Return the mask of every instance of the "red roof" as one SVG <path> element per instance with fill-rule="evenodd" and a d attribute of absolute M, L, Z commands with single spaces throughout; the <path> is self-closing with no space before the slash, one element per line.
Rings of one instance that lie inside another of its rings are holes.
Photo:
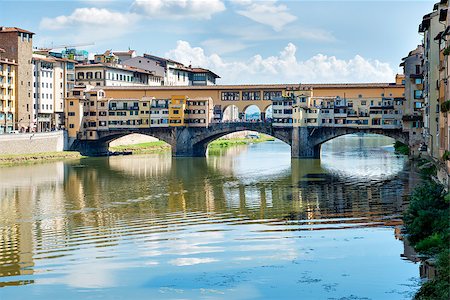
<path fill-rule="evenodd" d="M 32 35 L 36 33 L 34 33 L 17 27 L 5 27 L 1 26 L 0 28 L 0 32 L 16 32 L 27 33 Z"/>

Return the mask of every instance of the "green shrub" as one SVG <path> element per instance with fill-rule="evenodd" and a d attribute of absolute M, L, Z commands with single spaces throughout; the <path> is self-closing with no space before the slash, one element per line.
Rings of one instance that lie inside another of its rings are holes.
<path fill-rule="evenodd" d="M 448 47 L 444 49 L 443 53 L 446 57 L 447 56 L 450 54 L 450 47 Z"/>
<path fill-rule="evenodd" d="M 448 100 L 444 102 L 441 105 L 441 112 L 448 112 L 450 109 L 450 100 Z"/>
<path fill-rule="evenodd" d="M 442 157 L 442 158 L 444 161 L 449 160 L 450 160 L 450 152 L 446 150 L 445 151 Z"/>
<path fill-rule="evenodd" d="M 448 238 L 449 220 L 448 216 L 449 212 L 448 203 L 444 200 L 443 187 L 433 182 L 429 181 L 415 189 L 411 196 L 409 206 L 404 215 L 404 221 L 406 229 L 409 235 L 408 239 L 415 248 L 422 240 L 429 238 L 427 241 L 420 243 L 421 251 L 435 253 L 435 248 L 446 247 L 445 243 L 448 243 Z M 441 236 L 442 245 L 436 246 L 437 238 L 431 238 L 432 234 L 437 234 Z M 427 249 L 427 246 L 432 247 Z"/>
<path fill-rule="evenodd" d="M 410 151 L 408 145 L 406 145 L 400 142 L 396 141 L 394 144 L 394 148 L 396 152 L 405 155 L 409 155 Z"/>

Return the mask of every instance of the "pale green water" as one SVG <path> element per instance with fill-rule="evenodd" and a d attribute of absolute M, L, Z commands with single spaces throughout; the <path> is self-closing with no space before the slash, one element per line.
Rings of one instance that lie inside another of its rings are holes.
<path fill-rule="evenodd" d="M 271 142 L 229 149 L 221 155 L 204 158 L 173 159 L 167 155 L 100 158 L 85 159 L 78 163 L 56 163 L 0 169 L 0 292 L 0 299 L 267 299 L 409 299 L 418 287 L 418 265 L 401 258 L 405 247 L 397 235 L 400 215 L 405 207 L 404 197 L 417 182 L 416 173 L 410 172 L 406 158 L 393 154 L 390 138 L 347 136 L 323 145 L 322 160 L 290 160 L 290 147 L 280 142 Z"/>

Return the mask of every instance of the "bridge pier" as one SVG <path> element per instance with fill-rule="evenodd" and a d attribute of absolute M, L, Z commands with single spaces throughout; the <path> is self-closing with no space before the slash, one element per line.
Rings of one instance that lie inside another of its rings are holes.
<path fill-rule="evenodd" d="M 72 145 L 72 150 L 79 151 L 81 155 L 86 156 L 103 156 L 108 155 L 109 151 L 109 143 L 106 143 L 102 141 L 96 141 L 80 140 L 78 141 Z"/>
<path fill-rule="evenodd" d="M 192 128 L 180 128 L 175 129 L 176 137 L 172 145 L 172 156 L 177 157 L 206 157 L 207 145 L 203 145 L 202 143 L 193 143 L 196 134 L 196 130 Z"/>
<path fill-rule="evenodd" d="M 294 127 L 292 130 L 292 135 L 291 156 L 292 158 L 313 159 L 320 159 L 320 145 L 314 145 L 311 140 L 310 136 L 311 134 L 311 130 L 315 129 L 310 129 L 306 127 Z"/>

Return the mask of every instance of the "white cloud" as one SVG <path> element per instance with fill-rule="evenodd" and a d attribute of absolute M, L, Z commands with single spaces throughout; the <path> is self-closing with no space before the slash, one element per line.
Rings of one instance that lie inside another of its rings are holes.
<path fill-rule="evenodd" d="M 211 19 L 211 16 L 215 14 L 223 11 L 226 9 L 224 3 L 220 0 L 135 0 L 132 5 L 132 11 L 156 19 Z"/>
<path fill-rule="evenodd" d="M 275 31 L 281 31 L 285 25 L 294 21 L 298 18 L 290 13 L 289 12 L 288 7 L 283 4 L 278 4 L 276 0 L 257 1 L 245 0 L 233 0 L 232 2 L 244 8 L 238 9 L 237 13 L 259 23 L 271 26 Z"/>
<path fill-rule="evenodd" d="M 247 83 L 323 83 L 374 82 L 393 82 L 395 74 L 390 65 L 376 60 L 367 60 L 359 55 L 347 60 L 321 54 L 316 55 L 303 61 L 297 59 L 297 48 L 294 44 L 290 43 L 277 55 L 264 58 L 260 55 L 256 55 L 245 61 L 226 61 L 217 54 L 207 55 L 201 47 L 192 47 L 187 41 L 178 41 L 176 48 L 166 53 L 166 56 L 180 62 L 211 69 L 222 77 L 220 83 L 224 84 Z"/>
<path fill-rule="evenodd" d="M 309 28 L 301 26 L 288 26 L 282 31 L 275 34 L 271 30 L 271 29 L 259 26 L 248 26 L 244 28 L 237 28 L 234 26 L 229 26 L 221 30 L 223 34 L 237 38 L 243 41 L 262 41 L 285 40 L 309 40 L 319 42 L 335 42 L 336 39 L 332 32 L 318 28 Z"/>
<path fill-rule="evenodd" d="M 236 52 L 245 49 L 249 47 L 249 45 L 243 43 L 235 39 L 232 41 L 224 39 L 210 39 L 202 42 L 201 45 L 205 47 L 209 52 L 220 54 L 224 54 Z"/>
<path fill-rule="evenodd" d="M 46 36 L 46 40 L 56 41 L 57 39 L 61 43 L 79 44 L 80 43 L 91 43 L 95 42 L 96 45 L 102 45 L 102 42 L 106 47 L 110 47 L 111 38 L 119 38 L 128 33 L 136 27 L 136 23 L 142 18 L 139 15 L 131 13 L 124 13 L 112 11 L 104 8 L 77 8 L 69 15 L 63 15 L 52 18 L 43 18 L 40 23 L 40 28 L 48 30 L 55 31 L 55 36 Z M 64 34 L 61 34 L 61 30 L 64 30 Z"/>
<path fill-rule="evenodd" d="M 78 8 L 73 11 L 71 15 L 63 15 L 53 18 L 43 18 L 39 24 L 42 29 L 55 30 L 64 29 L 62 28 L 77 26 L 92 26 L 90 27 L 99 26 L 118 27 L 127 26 L 134 23 L 139 17 L 135 14 L 115 12 L 102 8 Z"/>

